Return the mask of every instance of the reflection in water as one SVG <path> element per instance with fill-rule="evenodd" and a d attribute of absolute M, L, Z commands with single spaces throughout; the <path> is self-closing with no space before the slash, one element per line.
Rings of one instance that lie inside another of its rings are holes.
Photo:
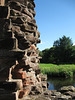
<path fill-rule="evenodd" d="M 69 79 L 63 78 L 57 78 L 59 77 L 56 78 L 48 77 L 49 88 L 47 89 L 52 90 L 57 90 L 63 86 L 67 86 L 71 85 L 75 87 L 75 77 L 73 78 L 67 78 Z"/>

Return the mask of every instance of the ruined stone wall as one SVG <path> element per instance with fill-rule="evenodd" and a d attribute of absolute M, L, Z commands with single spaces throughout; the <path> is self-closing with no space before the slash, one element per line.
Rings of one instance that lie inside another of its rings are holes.
<path fill-rule="evenodd" d="M 0 0 L 0 37 L 0 98 L 1 98 L 0 100 L 10 100 L 12 97 L 12 100 L 16 100 L 21 99 L 25 96 L 29 94 L 37 94 L 42 93 L 45 89 L 46 91 L 47 85 L 45 81 L 46 79 L 40 72 L 39 65 L 39 61 L 40 57 L 38 56 L 39 52 L 37 47 L 37 43 L 40 43 L 40 38 L 39 40 L 40 35 L 39 31 L 38 33 L 36 22 L 34 18 L 36 13 L 35 12 L 34 7 L 35 9 L 35 5 L 34 0 Z"/>

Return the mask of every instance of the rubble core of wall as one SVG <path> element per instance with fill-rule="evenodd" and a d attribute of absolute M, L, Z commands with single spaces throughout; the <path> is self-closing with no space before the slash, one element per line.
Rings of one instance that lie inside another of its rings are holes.
<path fill-rule="evenodd" d="M 37 43 L 40 43 L 40 38 L 39 40 L 40 34 L 37 29 L 36 21 L 34 18 L 36 13 L 35 12 L 35 5 L 34 0 L 0 0 L 0 100 L 16 100 L 21 99 L 25 96 L 29 95 L 29 94 L 33 95 L 36 94 L 40 94 L 47 89 L 46 77 L 44 78 L 43 74 L 41 74 L 39 67 L 39 61 L 40 57 L 39 56 L 38 57 L 39 53 L 37 46 Z"/>

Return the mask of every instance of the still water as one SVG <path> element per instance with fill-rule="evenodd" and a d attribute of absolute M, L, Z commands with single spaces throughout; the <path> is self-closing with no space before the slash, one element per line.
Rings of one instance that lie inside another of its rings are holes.
<path fill-rule="evenodd" d="M 63 86 L 67 86 L 71 85 L 75 87 L 75 77 L 73 78 L 67 78 L 69 79 L 61 78 L 56 78 L 48 77 L 49 88 L 47 89 L 52 90 L 57 90 Z"/>

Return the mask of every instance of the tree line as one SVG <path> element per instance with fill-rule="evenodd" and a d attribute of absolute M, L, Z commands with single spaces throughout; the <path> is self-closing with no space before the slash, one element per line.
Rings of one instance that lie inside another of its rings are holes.
<path fill-rule="evenodd" d="M 39 61 L 42 63 L 47 63 L 60 64 L 75 64 L 75 46 L 73 46 L 72 38 L 71 40 L 70 37 L 62 36 L 64 37 L 57 39 L 59 40 L 54 41 L 53 45 L 54 46 L 49 49 L 46 49 L 42 51 L 39 52 L 39 56 L 40 56 L 43 58 Z"/>

